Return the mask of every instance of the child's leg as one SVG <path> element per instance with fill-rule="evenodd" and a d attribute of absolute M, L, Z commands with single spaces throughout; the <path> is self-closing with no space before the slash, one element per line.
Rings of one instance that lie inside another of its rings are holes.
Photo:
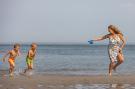
<path fill-rule="evenodd" d="M 27 67 L 24 71 L 25 74 L 30 68 L 30 64 L 28 63 L 27 62 Z"/>
<path fill-rule="evenodd" d="M 24 73 L 25 73 L 29 70 L 33 69 L 33 60 L 28 58 L 26 59 L 27 65 L 27 69 L 25 69 Z"/>
<path fill-rule="evenodd" d="M 12 66 L 10 64 L 9 70 L 9 74 L 10 74 L 12 70 Z"/>
<path fill-rule="evenodd" d="M 26 61 L 27 67 L 24 71 L 25 74 L 29 69 L 30 63 L 29 58 L 26 58 Z"/>
<path fill-rule="evenodd" d="M 10 62 L 9 74 L 12 75 L 14 70 L 15 66 L 14 62 Z"/>
<path fill-rule="evenodd" d="M 33 60 L 31 60 L 30 65 L 30 69 L 33 69 Z"/>

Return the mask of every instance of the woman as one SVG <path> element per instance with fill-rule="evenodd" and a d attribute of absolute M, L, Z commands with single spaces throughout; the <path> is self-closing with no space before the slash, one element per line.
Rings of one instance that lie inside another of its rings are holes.
<path fill-rule="evenodd" d="M 123 47 L 124 49 L 125 44 L 125 40 L 122 33 L 118 30 L 118 28 L 113 25 L 109 25 L 108 28 L 108 32 L 110 33 L 102 37 L 100 37 L 94 40 L 95 41 L 100 41 L 108 38 L 109 39 L 108 52 L 110 60 L 109 69 L 109 73 L 110 77 L 112 74 L 112 70 L 114 70 L 115 71 L 118 66 L 122 63 L 123 63 L 124 59 L 122 51 Z"/>

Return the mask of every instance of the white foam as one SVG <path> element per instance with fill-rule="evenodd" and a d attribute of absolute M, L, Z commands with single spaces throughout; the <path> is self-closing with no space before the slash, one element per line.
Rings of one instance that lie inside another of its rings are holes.
<path fill-rule="evenodd" d="M 39 84 L 38 83 L 37 87 L 43 87 L 43 85 Z"/>
<path fill-rule="evenodd" d="M 78 84 L 74 87 L 77 89 L 83 89 L 83 85 L 79 84 Z"/>
<path fill-rule="evenodd" d="M 23 88 L 18 88 L 21 89 L 25 89 Z"/>

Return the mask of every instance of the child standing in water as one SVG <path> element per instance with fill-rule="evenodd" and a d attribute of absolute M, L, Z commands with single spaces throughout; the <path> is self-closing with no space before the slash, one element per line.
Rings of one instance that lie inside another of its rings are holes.
<path fill-rule="evenodd" d="M 117 67 L 122 63 L 123 63 L 124 59 L 122 51 L 123 47 L 124 49 L 125 44 L 125 40 L 122 33 L 118 30 L 118 28 L 113 25 L 109 25 L 111 26 L 108 26 L 108 30 L 109 34 L 105 35 L 94 40 L 95 41 L 100 41 L 108 38 L 109 39 L 108 52 L 110 60 L 109 69 L 109 73 L 110 77 L 112 74 L 112 70 L 116 70 Z"/>
<path fill-rule="evenodd" d="M 25 72 L 26 74 L 27 70 L 32 70 L 33 68 L 33 62 L 36 54 L 37 44 L 33 43 L 31 45 L 30 51 L 29 49 L 26 59 L 27 67 L 27 69 L 25 69 L 24 74 Z"/>
<path fill-rule="evenodd" d="M 13 74 L 15 66 L 15 61 L 16 57 L 20 55 L 20 44 L 15 44 L 14 47 L 14 49 L 10 50 L 3 58 L 4 63 L 5 62 L 5 58 L 9 55 L 9 59 L 8 60 L 10 68 L 9 67 L 9 72 L 10 76 L 13 76 Z"/>

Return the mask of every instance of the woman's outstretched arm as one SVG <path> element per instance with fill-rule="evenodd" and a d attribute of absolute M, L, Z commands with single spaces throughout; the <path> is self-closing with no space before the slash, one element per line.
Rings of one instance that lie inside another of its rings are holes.
<path fill-rule="evenodd" d="M 99 41 L 109 38 L 109 34 L 106 35 L 101 37 L 99 37 L 93 40 L 94 41 Z"/>

